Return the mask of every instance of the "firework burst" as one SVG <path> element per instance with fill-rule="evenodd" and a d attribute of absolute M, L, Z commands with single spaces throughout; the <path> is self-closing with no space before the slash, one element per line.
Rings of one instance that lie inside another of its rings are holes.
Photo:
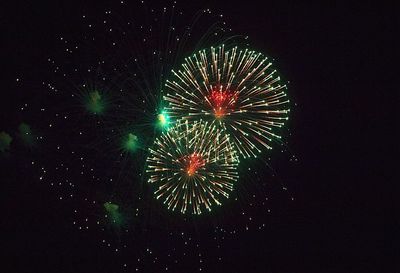
<path fill-rule="evenodd" d="M 185 59 L 180 70 L 172 72 L 173 78 L 166 81 L 166 94 L 164 98 L 168 103 L 165 111 L 172 119 L 195 120 L 200 118 L 225 129 L 231 136 L 238 152 L 244 157 L 256 156 L 263 147 L 270 149 L 272 141 L 281 138 L 275 131 L 283 126 L 288 117 L 288 100 L 286 96 L 286 85 L 282 85 L 280 78 L 268 58 L 259 53 L 247 49 L 241 50 L 236 47 L 228 50 L 222 45 L 216 48 L 204 49 Z"/>
<path fill-rule="evenodd" d="M 150 174 L 149 183 L 157 184 L 158 188 L 155 192 L 157 199 L 162 199 L 169 209 L 174 210 L 179 209 L 181 213 L 185 213 L 189 211 L 194 214 L 201 214 L 203 207 L 210 211 L 213 204 L 221 205 L 221 198 L 227 198 L 238 178 L 237 169 L 238 161 L 234 146 L 230 141 L 228 134 L 225 133 L 223 128 L 219 128 L 214 124 L 202 121 L 190 123 L 188 121 L 180 122 L 157 138 L 155 142 L 154 147 L 150 149 L 150 154 L 147 160 L 147 172 Z"/>

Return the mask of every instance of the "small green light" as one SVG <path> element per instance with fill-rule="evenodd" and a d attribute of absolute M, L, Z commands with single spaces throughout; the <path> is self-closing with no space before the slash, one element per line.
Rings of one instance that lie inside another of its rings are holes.
<path fill-rule="evenodd" d="M 105 101 L 102 94 L 98 91 L 95 90 L 88 93 L 85 98 L 85 106 L 87 111 L 92 114 L 99 115 L 103 114 L 105 110 L 106 106 L 105 105 Z"/>
<path fill-rule="evenodd" d="M 110 202 L 107 202 L 103 204 L 104 206 L 104 207 L 108 213 L 115 213 L 117 210 L 118 212 L 119 206 Z"/>
<path fill-rule="evenodd" d="M 3 131 L 4 132 L 0 132 L 0 152 L 5 152 L 5 151 L 10 149 L 10 145 L 12 141 L 12 137 L 7 133 Z"/>
<path fill-rule="evenodd" d="M 138 144 L 139 141 L 137 136 L 131 133 L 129 133 L 125 139 L 123 141 L 123 147 L 122 147 L 125 152 L 135 152 L 139 145 Z"/>
<path fill-rule="evenodd" d="M 30 125 L 27 124 L 23 122 L 18 127 L 19 134 L 18 135 L 22 141 L 24 145 L 28 146 L 30 147 L 34 145 L 34 138 Z"/>
<path fill-rule="evenodd" d="M 162 125 L 166 125 L 167 121 L 167 120 L 164 114 L 159 114 L 158 117 L 158 119 L 161 124 Z"/>
<path fill-rule="evenodd" d="M 158 126 L 163 129 L 166 128 L 168 128 L 169 123 L 169 121 L 170 123 L 169 118 L 167 114 L 163 112 L 161 112 L 161 113 L 157 115 Z"/>
<path fill-rule="evenodd" d="M 110 224 L 115 228 L 120 228 L 124 223 L 124 218 L 122 214 L 119 210 L 119 206 L 116 204 L 109 202 L 107 202 L 103 204 L 107 214 L 110 221 L 109 224 Z"/>

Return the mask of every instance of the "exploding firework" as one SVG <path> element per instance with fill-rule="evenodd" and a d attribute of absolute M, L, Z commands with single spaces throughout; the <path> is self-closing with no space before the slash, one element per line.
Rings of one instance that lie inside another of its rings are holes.
<path fill-rule="evenodd" d="M 155 192 L 157 199 L 163 199 L 168 208 L 172 210 L 178 209 L 183 213 L 189 211 L 195 214 L 200 214 L 203 207 L 210 211 L 213 204 L 221 205 L 221 199 L 228 197 L 233 188 L 234 183 L 238 180 L 237 167 L 238 161 L 234 146 L 230 141 L 228 134 L 225 133 L 223 128 L 219 128 L 214 124 L 202 121 L 190 123 L 188 121 L 180 122 L 157 138 L 147 160 L 147 172 L 150 174 L 149 183 L 157 184 L 158 188 Z"/>
<path fill-rule="evenodd" d="M 225 50 L 224 44 L 216 48 L 205 49 L 185 59 L 181 69 L 176 72 L 172 70 L 173 78 L 166 81 L 166 94 L 164 98 L 168 103 L 165 112 L 173 119 L 195 120 L 200 119 L 206 120 L 223 128 L 230 134 L 238 152 L 244 157 L 256 156 L 263 147 L 270 149 L 272 141 L 281 138 L 275 131 L 282 127 L 288 118 L 288 100 L 285 93 L 286 85 L 282 85 L 276 70 L 272 68 L 272 63 L 262 54 L 248 49 L 242 50 L 235 47 L 230 50 Z"/>
<path fill-rule="evenodd" d="M 34 70 L 30 69 L 16 81 L 17 91 L 24 89 L 27 96 L 19 104 L 17 123 L 22 126 L 11 128 L 0 128 L 0 160 L 19 157 L 25 167 L 34 170 L 29 178 L 42 185 L 46 184 L 65 209 L 65 218 L 79 231 L 96 235 L 102 248 L 121 258 L 125 271 L 179 271 L 181 267 L 193 272 L 200 269 L 184 253 L 190 253 L 194 257 L 201 257 L 199 265 L 221 263 L 220 249 L 225 249 L 223 242 L 243 231 L 264 229 L 264 222 L 274 205 L 274 193 L 269 186 L 276 184 L 276 179 L 265 175 L 265 160 L 257 166 L 253 160 L 240 166 L 242 182 L 238 183 L 238 146 L 233 138 L 241 137 L 230 128 L 212 120 L 228 122 L 232 111 L 241 103 L 242 94 L 230 88 L 219 90 L 213 87 L 206 97 L 215 105 L 213 115 L 177 122 L 179 116 L 166 107 L 170 101 L 163 99 L 165 95 L 176 93 L 163 86 L 170 77 L 169 72 L 184 60 L 184 54 L 193 54 L 204 48 L 210 50 L 210 46 L 226 43 L 249 46 L 245 38 L 234 34 L 219 15 L 208 10 L 200 11 L 192 19 L 192 10 L 185 11 L 171 5 L 153 7 L 148 1 L 119 1 L 105 9 L 99 7 L 80 13 L 66 14 L 73 22 L 72 31 L 65 31 L 64 24 L 51 26 L 58 41 L 52 41 L 55 50 L 45 52 L 48 64 L 44 68 L 36 64 Z M 209 243 L 214 244 L 215 253 L 203 253 L 211 248 Z M 165 242 L 160 246 L 159 237 Z M 228 202 L 230 213 L 226 213 Z M 254 143 L 254 137 L 247 138 Z M 122 257 L 136 257 L 126 260 Z M 148 205 L 154 202 L 157 206 Z"/>

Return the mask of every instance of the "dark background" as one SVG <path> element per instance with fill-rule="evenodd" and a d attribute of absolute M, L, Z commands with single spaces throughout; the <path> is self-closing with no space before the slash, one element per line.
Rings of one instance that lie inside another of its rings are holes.
<path fill-rule="evenodd" d="M 397 245 L 394 230 L 400 228 L 392 210 L 395 194 L 389 183 L 394 169 L 390 151 L 399 150 L 395 140 L 397 123 L 392 124 L 390 120 L 398 96 L 390 100 L 394 91 L 388 84 L 397 71 L 389 66 L 394 55 L 391 49 L 395 40 L 394 8 L 363 3 L 297 4 L 281 1 L 267 3 L 250 1 L 214 3 L 210 0 L 195 4 L 181 3 L 190 8 L 209 7 L 224 14 L 225 18 L 235 31 L 248 34 L 257 46 L 263 48 L 278 61 L 280 70 L 290 82 L 291 97 L 298 105 L 292 114 L 289 144 L 299 159 L 296 183 L 289 185 L 296 198 L 296 208 L 271 218 L 271 225 L 261 234 L 246 233 L 226 247 L 224 262 L 216 268 L 212 265 L 204 266 L 211 272 L 394 272 L 399 270 L 399 253 L 390 251 Z M 82 234 L 71 227 L 70 220 L 65 218 L 67 211 L 48 188 L 31 181 L 32 173 L 22 160 L 14 159 L 2 160 L 1 181 L 2 186 L 1 251 L 0 272 L 117 272 L 114 261 L 107 251 L 99 248 L 97 235 Z M 14 114 L 24 97 L 30 95 L 15 87 L 15 79 L 33 70 L 42 63 L 46 53 L 55 49 L 54 37 L 68 25 L 79 28 L 69 15 L 79 13 L 85 8 L 102 9 L 103 5 L 97 2 L 63 1 L 19 1 L 1 6 L 1 95 L 0 99 L 1 129 L 18 125 L 19 120 Z"/>

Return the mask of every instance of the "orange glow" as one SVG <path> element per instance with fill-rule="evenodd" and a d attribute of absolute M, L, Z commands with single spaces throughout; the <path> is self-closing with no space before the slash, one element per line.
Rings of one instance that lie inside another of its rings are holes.
<path fill-rule="evenodd" d="M 211 91 L 211 93 L 208 97 L 208 99 L 214 111 L 214 113 L 217 118 L 221 118 L 225 116 L 230 109 L 232 109 L 236 102 L 237 98 L 237 93 L 228 90 L 220 91 L 216 88 Z"/>
<path fill-rule="evenodd" d="M 187 166 L 186 170 L 188 175 L 191 176 L 196 173 L 197 170 L 205 165 L 205 160 L 198 154 L 194 153 L 186 157 L 186 162 Z"/>
<path fill-rule="evenodd" d="M 225 113 L 225 109 L 221 108 L 217 108 L 219 109 L 214 109 L 214 113 L 217 118 L 221 118 L 221 117 L 225 116 L 226 112 Z"/>

